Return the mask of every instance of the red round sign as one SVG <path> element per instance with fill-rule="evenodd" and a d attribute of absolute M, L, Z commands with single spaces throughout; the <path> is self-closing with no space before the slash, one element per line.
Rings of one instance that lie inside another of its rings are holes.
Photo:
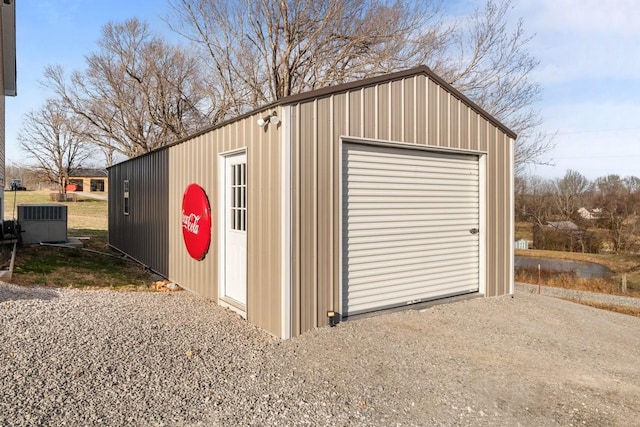
<path fill-rule="evenodd" d="M 182 228 L 183 236 L 186 248 L 191 257 L 197 260 L 202 260 L 205 256 L 209 248 L 211 237 L 211 211 L 207 195 L 199 185 L 192 183 L 185 190 L 182 203 Z"/>

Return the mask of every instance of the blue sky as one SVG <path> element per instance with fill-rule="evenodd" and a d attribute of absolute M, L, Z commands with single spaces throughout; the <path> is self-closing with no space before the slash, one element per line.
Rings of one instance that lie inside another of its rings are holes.
<path fill-rule="evenodd" d="M 633 0 L 514 0 L 515 8 L 510 16 L 513 20 L 523 17 L 525 30 L 534 36 L 530 46 L 530 52 L 540 60 L 540 65 L 533 76 L 543 87 L 542 99 L 536 105 L 543 119 L 542 130 L 556 134 L 556 146 L 548 155 L 556 166 L 530 168 L 530 173 L 549 178 L 562 177 L 567 169 L 574 169 L 591 179 L 609 174 L 640 176 L 640 24 L 640 1 Z M 18 98 L 7 98 L 7 162 L 23 163 L 24 156 L 15 140 L 24 114 L 41 106 L 47 96 L 40 84 L 45 66 L 58 63 L 69 70 L 84 68 L 84 56 L 96 48 L 102 26 L 109 21 L 120 22 L 135 16 L 148 22 L 152 30 L 162 34 L 170 34 L 161 18 L 168 12 L 167 0 L 17 0 Z M 457 0 L 454 9 L 465 10 L 484 3 L 480 0 Z"/>

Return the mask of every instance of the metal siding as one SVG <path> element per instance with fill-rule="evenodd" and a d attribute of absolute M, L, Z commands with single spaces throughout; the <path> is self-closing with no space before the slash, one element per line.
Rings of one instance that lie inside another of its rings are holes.
<path fill-rule="evenodd" d="M 477 291 L 479 280 L 479 236 L 468 231 L 473 228 L 479 228 L 478 156 L 435 153 L 415 150 L 350 144 L 343 144 L 343 151 L 343 222 L 343 316 L 457 294 Z"/>
<path fill-rule="evenodd" d="M 316 327 L 317 273 L 317 240 L 318 236 L 317 217 L 318 210 L 317 201 L 317 115 L 316 108 L 317 102 L 311 102 L 302 105 L 300 111 L 301 120 L 300 133 L 300 185 L 300 205 L 299 209 L 300 231 L 300 271 L 299 275 L 300 291 L 299 299 L 300 309 L 300 331 L 303 332 Z"/>
<path fill-rule="evenodd" d="M 450 134 L 450 128 L 452 124 L 450 120 L 449 109 L 449 102 L 451 98 L 451 94 L 441 87 L 438 87 L 438 100 L 439 104 L 438 115 L 438 141 L 437 145 L 448 148 L 451 146 L 449 138 Z"/>
<path fill-rule="evenodd" d="M 386 139 L 397 141 L 403 141 L 403 131 L 405 127 L 403 110 L 404 104 L 404 93 L 403 86 L 404 80 L 391 82 L 390 86 L 388 83 L 390 98 L 390 112 L 389 135 Z"/>
<path fill-rule="evenodd" d="M 363 91 L 359 90 L 353 92 L 349 94 L 349 112 L 348 116 L 350 117 L 349 128 L 349 134 L 362 135 L 362 124 L 363 120 L 362 103 Z"/>
<path fill-rule="evenodd" d="M 248 319 L 275 335 L 281 335 L 281 243 L 282 236 L 281 229 L 281 162 L 280 127 L 269 125 L 265 132 L 255 124 L 255 119 L 237 122 L 237 137 L 239 141 L 249 141 L 248 156 L 248 180 L 249 192 L 248 197 L 248 275 Z"/>
<path fill-rule="evenodd" d="M 431 80 L 429 80 L 427 86 L 427 109 L 426 113 L 427 129 L 427 144 L 432 145 L 439 146 L 438 133 L 438 92 L 439 86 Z"/>
<path fill-rule="evenodd" d="M 110 183 L 108 203 L 109 244 L 147 266 L 162 275 L 168 275 L 169 243 L 167 233 L 169 228 L 168 217 L 168 155 L 166 149 L 155 153 L 137 158 L 109 168 L 109 179 Z M 129 215 L 124 215 L 123 180 L 129 180 Z"/>
<path fill-rule="evenodd" d="M 340 240 L 340 205 L 338 196 L 340 193 L 339 171 L 340 165 L 339 161 L 340 157 L 340 137 L 345 134 L 349 124 L 352 119 L 351 112 L 354 108 L 348 108 L 341 102 L 344 98 L 336 96 L 332 105 L 333 121 L 333 125 L 331 129 L 331 136 L 329 156 L 331 185 L 327 187 L 329 203 L 328 208 L 329 219 L 326 234 L 330 239 L 330 277 L 330 296 L 326 299 L 327 305 L 326 310 L 338 310 L 340 300 L 340 296 L 337 288 L 334 284 L 339 283 L 340 267 L 339 255 L 341 243 Z M 327 324 L 328 320 L 324 311 L 320 324 Z M 362 104 L 358 107 L 362 109 Z"/>
<path fill-rule="evenodd" d="M 377 116 L 377 126 L 376 139 L 390 140 L 390 130 L 389 126 L 390 122 L 390 101 L 389 84 L 381 84 L 376 86 L 378 95 L 377 105 L 376 105 L 378 113 Z"/>
<path fill-rule="evenodd" d="M 377 112 L 377 86 L 369 87 L 362 89 L 363 95 L 363 101 L 359 108 L 363 109 L 362 114 L 364 118 L 364 128 L 361 135 L 366 138 L 377 138 L 378 134 L 377 121 L 378 121 Z M 356 108 L 352 104 L 351 108 Z"/>
<path fill-rule="evenodd" d="M 460 140 L 460 130 L 459 113 L 460 101 L 451 95 L 449 95 L 449 114 L 450 118 L 449 135 L 449 147 L 456 149 L 461 149 Z"/>
<path fill-rule="evenodd" d="M 291 108 L 291 133 L 292 137 L 291 146 L 292 172 L 291 176 L 292 196 L 292 206 L 291 219 L 292 223 L 291 232 L 291 259 L 291 300 L 292 304 L 291 311 L 291 331 L 293 337 L 301 334 L 301 249 L 301 234 L 300 230 L 301 222 L 300 214 L 302 205 L 301 202 L 301 192 L 300 185 L 301 181 L 300 140 L 301 133 L 300 128 L 300 105 L 296 105 Z"/>
<path fill-rule="evenodd" d="M 189 290 L 213 300 L 218 301 L 218 287 L 219 233 L 217 220 L 219 216 L 218 195 L 218 162 L 220 153 L 247 147 L 248 179 L 247 271 L 247 318 L 251 322 L 275 335 L 280 336 L 281 277 L 280 273 L 281 215 L 280 180 L 280 128 L 272 125 L 263 130 L 256 125 L 256 119 L 269 113 L 262 113 L 226 125 L 169 148 L 170 152 L 169 170 L 171 171 L 169 220 L 173 225 L 170 229 L 170 278 Z M 193 182 L 198 183 L 207 193 L 214 218 L 212 225 L 212 239 L 208 254 L 201 262 L 192 259 L 184 247 L 181 224 L 181 210 L 182 196 L 186 186 Z"/>
<path fill-rule="evenodd" d="M 470 138 L 470 127 L 469 123 L 470 111 L 461 101 L 458 101 L 458 108 L 459 120 L 458 122 L 459 148 L 468 150 L 471 149 Z"/>
<path fill-rule="evenodd" d="M 293 335 L 297 335 L 326 322 L 321 310 L 331 296 L 316 294 L 324 292 L 334 292 L 333 306 L 338 310 L 338 289 L 340 282 L 340 254 L 339 165 L 339 135 L 389 141 L 392 121 L 390 107 L 395 100 L 401 100 L 405 142 L 414 142 L 435 147 L 453 147 L 487 153 L 485 188 L 479 189 L 486 194 L 486 258 L 486 279 L 488 296 L 504 293 L 509 281 L 506 262 L 498 263 L 499 259 L 503 260 L 510 244 L 507 232 L 513 224 L 507 208 L 512 202 L 510 180 L 513 165 L 508 148 L 497 149 L 510 143 L 505 133 L 491 125 L 492 133 L 487 133 L 487 121 L 466 103 L 445 91 L 440 93 L 440 85 L 423 75 L 416 75 L 393 87 L 404 91 L 404 95 L 395 93 L 390 82 L 381 82 L 342 94 L 334 94 L 331 102 L 320 102 L 323 98 L 291 104 L 295 119 L 292 126 L 293 188 L 293 254 L 292 313 Z M 317 126 L 332 126 L 332 138 L 319 137 L 328 133 Z M 334 204 L 325 204 L 326 193 L 332 187 Z M 328 117 L 325 108 L 333 109 L 332 119 L 324 123 L 319 117 Z M 329 271 L 333 271 L 333 282 L 330 287 L 318 282 L 331 277 Z M 320 248 L 329 248 L 332 260 L 323 255 L 319 257 Z M 319 183 L 328 176 L 333 180 L 333 185 Z M 333 170 L 322 170 L 331 166 L 327 156 L 333 157 Z M 323 239 L 333 234 L 333 245 Z M 443 107 L 449 120 L 442 123 Z M 415 138 L 411 141 L 412 127 L 415 131 Z M 446 135 L 446 142 L 441 139 L 441 135 Z M 438 126 L 446 128 L 443 132 Z M 497 203 L 498 193 L 501 201 Z"/>
<path fill-rule="evenodd" d="M 415 125 L 416 129 L 416 143 L 426 145 L 428 142 L 428 115 L 427 117 L 428 105 L 427 90 L 428 80 L 423 76 L 418 76 L 416 79 L 416 93 L 415 114 L 414 112 L 416 123 Z"/>
<path fill-rule="evenodd" d="M 0 96 L 0 189 L 4 189 L 7 181 L 5 176 L 6 172 L 5 167 L 6 162 L 5 155 L 6 145 L 5 141 L 6 137 L 5 123 L 6 119 L 5 114 L 6 105 L 6 101 L 4 96 Z M 4 200 L 0 200 L 0 221 L 4 220 Z M 0 74 L 1 72 L 1 66 L 0 68 Z M 0 80 L 1 82 L 1 75 Z"/>
<path fill-rule="evenodd" d="M 319 231 L 317 237 L 317 300 L 314 309 L 315 324 L 324 325 L 327 319 L 326 315 L 327 311 L 332 309 L 333 261 L 332 234 L 333 178 L 332 173 L 333 133 L 334 127 L 345 129 L 344 114 L 344 109 L 348 103 L 347 95 L 342 94 L 317 100 L 317 115 L 318 119 L 317 136 L 318 143 L 317 148 L 317 157 L 318 164 L 317 173 L 317 206 L 322 208 L 317 210 L 317 226 Z M 343 107 L 334 113 L 334 105 L 339 105 Z"/>
<path fill-rule="evenodd" d="M 417 132 L 416 113 L 416 79 L 407 79 L 403 85 L 403 96 L 404 100 L 403 107 L 403 119 L 401 124 L 403 127 L 403 141 L 417 143 L 416 132 Z"/>

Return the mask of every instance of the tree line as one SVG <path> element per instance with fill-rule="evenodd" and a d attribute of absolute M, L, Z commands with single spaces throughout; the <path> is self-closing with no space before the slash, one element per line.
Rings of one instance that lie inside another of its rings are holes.
<path fill-rule="evenodd" d="M 609 247 L 600 246 L 594 249 L 607 249 L 615 253 L 636 252 L 640 251 L 640 230 L 638 220 L 640 209 L 640 178 L 633 176 L 623 177 L 613 174 L 590 180 L 575 170 L 567 170 L 563 178 L 545 179 L 534 176 L 516 176 L 514 189 L 516 221 L 530 221 L 540 228 L 551 221 L 573 221 L 583 234 L 576 234 L 576 239 L 594 237 L 587 231 L 602 230 Z"/>
<path fill-rule="evenodd" d="M 527 51 L 532 37 L 526 34 L 522 19 L 511 19 L 513 0 L 491 0 L 464 15 L 454 15 L 439 1 L 383 0 L 167 0 L 171 10 L 164 20 L 181 42 L 170 42 L 152 31 L 146 23 L 134 17 L 121 23 L 106 23 L 94 51 L 87 55 L 84 69 L 67 71 L 64 65 L 53 64 L 46 67 L 42 83 L 51 96 L 39 108 L 27 114 L 18 138 L 20 145 L 37 167 L 57 183 L 62 193 L 68 171 L 101 151 L 108 166 L 114 161 L 114 156 L 134 157 L 175 141 L 197 131 L 294 94 L 422 65 L 427 66 L 519 135 L 515 152 L 517 170 L 521 171 L 526 164 L 545 163 L 544 155 L 552 147 L 552 138 L 537 131 L 541 116 L 534 107 L 542 88 L 531 76 L 539 61 Z"/>

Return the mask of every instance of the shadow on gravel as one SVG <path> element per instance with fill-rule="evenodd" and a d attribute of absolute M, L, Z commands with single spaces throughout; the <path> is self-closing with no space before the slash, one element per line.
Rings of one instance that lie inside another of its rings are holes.
<path fill-rule="evenodd" d="M 49 301 L 59 297 L 58 292 L 54 290 L 36 287 L 22 287 L 1 283 L 0 284 L 0 303 L 9 301 L 26 300 L 40 300 Z"/>

